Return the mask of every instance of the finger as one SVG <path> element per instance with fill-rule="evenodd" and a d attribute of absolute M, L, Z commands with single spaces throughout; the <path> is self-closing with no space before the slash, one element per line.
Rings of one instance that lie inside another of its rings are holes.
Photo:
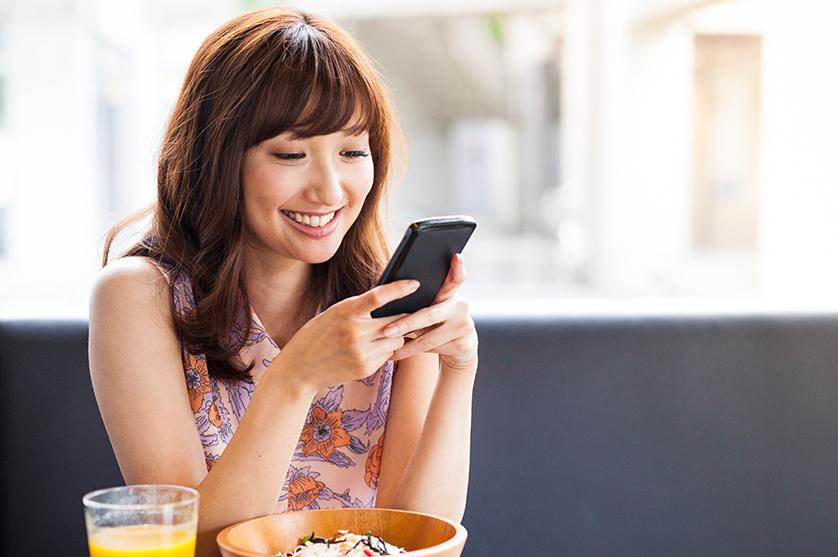
<path fill-rule="evenodd" d="M 414 331 L 410 331 L 400 336 L 403 338 L 409 340 L 414 339 L 436 328 L 442 326 L 442 323 L 438 323 L 433 325 L 415 330 Z"/>
<path fill-rule="evenodd" d="M 389 325 L 411 314 L 408 313 L 398 313 L 395 315 L 386 315 L 383 317 L 361 318 L 361 321 L 365 322 L 364 328 L 367 338 L 373 340 L 381 338 L 394 338 L 385 336 L 382 331 Z"/>
<path fill-rule="evenodd" d="M 458 252 L 452 259 L 448 274 L 433 303 L 438 303 L 453 296 L 459 287 L 464 281 L 466 277 L 465 269 L 462 257 Z"/>
<path fill-rule="evenodd" d="M 406 296 L 416 291 L 419 286 L 419 282 L 414 280 L 399 280 L 389 283 L 374 287 L 362 294 L 349 298 L 353 311 L 369 315 L 368 314 L 392 301 Z"/>
<path fill-rule="evenodd" d="M 451 296 L 452 290 L 456 290 L 456 286 L 455 280 L 457 264 L 457 257 L 456 254 L 451 258 L 451 262 L 448 268 L 448 273 L 445 277 L 445 279 L 440 286 L 433 303 L 440 302 Z"/>
<path fill-rule="evenodd" d="M 424 334 L 438 327 L 442 326 L 442 323 L 437 323 L 430 326 L 417 329 L 409 332 L 403 336 L 410 339 L 415 338 Z"/>
<path fill-rule="evenodd" d="M 390 356 L 404 345 L 405 341 L 402 337 L 397 337 L 395 338 L 380 338 L 371 341 L 371 349 L 374 353 L 376 358 L 390 359 Z"/>
<path fill-rule="evenodd" d="M 464 329 L 458 329 L 452 326 L 443 326 L 407 342 L 400 348 L 394 352 L 393 357 L 394 360 L 404 359 L 423 352 L 433 352 L 445 345 L 468 335 L 468 331 Z"/>
<path fill-rule="evenodd" d="M 446 300 L 415 312 L 393 322 L 384 327 L 382 331 L 383 335 L 387 337 L 403 336 L 407 333 L 438 324 L 449 318 L 452 312 L 454 305 Z"/>
<path fill-rule="evenodd" d="M 398 314 L 373 318 L 370 320 L 376 325 L 380 327 L 384 327 L 405 317 L 411 314 L 407 313 L 403 313 Z"/>
<path fill-rule="evenodd" d="M 457 266 L 457 282 L 461 283 L 465 281 L 467 274 L 464 261 L 462 255 L 458 253 L 456 257 L 458 265 Z"/>
<path fill-rule="evenodd" d="M 469 330 L 464 326 L 459 326 L 449 322 L 446 322 L 422 335 L 406 342 L 395 355 L 400 358 L 406 358 L 424 352 L 430 352 L 439 347 L 467 334 Z"/>

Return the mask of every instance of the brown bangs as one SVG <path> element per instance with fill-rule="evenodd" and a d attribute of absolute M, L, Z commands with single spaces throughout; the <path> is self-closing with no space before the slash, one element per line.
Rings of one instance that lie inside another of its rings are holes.
<path fill-rule="evenodd" d="M 290 130 L 296 137 L 303 138 L 329 134 L 343 130 L 352 135 L 379 129 L 384 116 L 385 108 L 380 106 L 356 60 L 346 53 L 353 50 L 350 45 L 340 43 L 340 37 L 330 36 L 310 24 L 301 22 L 271 38 L 270 48 L 277 53 L 262 83 L 258 85 L 257 104 L 252 114 L 249 144 L 253 145 Z"/>

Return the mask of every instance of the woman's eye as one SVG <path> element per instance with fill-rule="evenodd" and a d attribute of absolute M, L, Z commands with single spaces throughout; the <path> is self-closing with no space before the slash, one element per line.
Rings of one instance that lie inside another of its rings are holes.
<path fill-rule="evenodd" d="M 364 151 L 357 150 L 353 150 L 355 151 L 344 151 L 341 155 L 351 158 L 360 158 L 368 156 L 370 154 Z"/>
<path fill-rule="evenodd" d="M 280 160 L 297 160 L 301 159 L 305 157 L 305 153 L 273 153 L 274 157 Z"/>

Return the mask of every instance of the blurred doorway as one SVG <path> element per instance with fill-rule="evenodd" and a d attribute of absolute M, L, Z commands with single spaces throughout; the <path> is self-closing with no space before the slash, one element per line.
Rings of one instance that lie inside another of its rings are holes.
<path fill-rule="evenodd" d="M 695 41 L 695 71 L 693 127 L 694 135 L 692 233 L 692 249 L 697 252 L 718 251 L 755 251 L 757 246 L 759 182 L 759 148 L 761 37 L 746 35 L 697 35 Z"/>

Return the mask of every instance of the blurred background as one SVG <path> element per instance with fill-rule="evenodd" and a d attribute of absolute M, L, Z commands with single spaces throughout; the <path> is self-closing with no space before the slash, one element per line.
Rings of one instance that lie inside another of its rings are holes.
<path fill-rule="evenodd" d="M 117 220 L 154 199 L 157 153 L 165 124 L 192 56 L 209 32 L 242 11 L 286 3 L 336 19 L 364 45 L 392 92 L 409 148 L 408 171 L 392 196 L 390 231 L 395 245 L 409 221 L 423 216 L 465 213 L 477 217 L 480 226 L 463 254 L 470 277 L 462 291 L 477 311 L 560 311 L 565 308 L 742 306 L 817 311 L 836 306 L 834 290 L 838 282 L 838 158 L 835 154 L 838 125 L 837 4 L 818 0 L 443 0 L 273 2 L 253 0 L 0 0 L 0 315 L 86 316 L 89 287 L 98 269 L 104 233 Z"/>

